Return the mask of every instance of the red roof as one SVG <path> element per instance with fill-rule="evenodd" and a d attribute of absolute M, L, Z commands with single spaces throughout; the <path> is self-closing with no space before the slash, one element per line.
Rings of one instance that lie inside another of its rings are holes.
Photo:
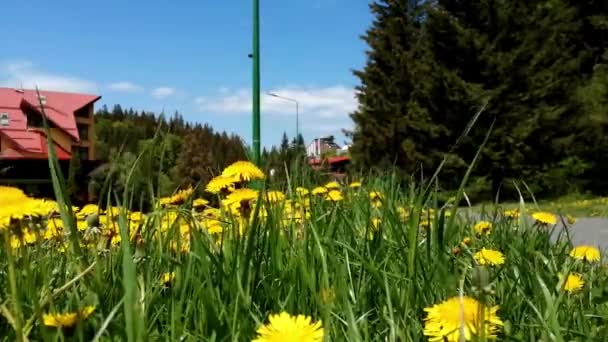
<path fill-rule="evenodd" d="M 40 95 L 45 97 L 44 111 L 47 115 L 47 119 L 51 121 L 57 126 L 65 131 L 78 141 L 79 137 L 74 114 L 78 110 L 99 99 L 101 96 L 93 95 L 69 93 L 39 90 Z M 40 103 L 37 90 L 19 90 L 11 88 L 0 88 L 0 112 L 9 112 L 10 121 L 8 129 L 25 129 L 26 121 L 25 113 L 23 113 L 23 108 L 28 107 L 33 108 L 41 114 Z M 1 130 L 6 128 L 0 127 Z"/>
<path fill-rule="evenodd" d="M 26 158 L 39 159 L 48 159 L 48 150 L 47 137 L 42 132 L 36 131 L 3 130 L 0 130 L 0 134 L 8 138 L 18 149 L 11 146 L 5 149 L 2 153 L 2 159 L 22 159 Z M 54 142 L 55 151 L 58 159 L 61 160 L 66 160 L 71 158 L 71 154 Z"/>
<path fill-rule="evenodd" d="M 24 153 L 41 153 L 41 158 L 47 158 L 46 137 L 38 131 L 30 131 L 27 127 L 27 117 L 24 110 L 30 109 L 43 116 L 38 93 L 44 97 L 44 111 L 48 120 L 71 136 L 76 143 L 80 140 L 75 118 L 75 112 L 100 99 L 100 96 L 94 95 L 69 93 L 52 91 L 21 90 L 0 87 L 0 113 L 9 113 L 9 126 L 0 126 L 0 132 L 14 143 L 19 151 L 15 153 L 3 152 L 2 157 L 8 158 L 13 154 L 16 158 Z M 59 157 L 70 157 L 70 153 L 55 144 Z"/>

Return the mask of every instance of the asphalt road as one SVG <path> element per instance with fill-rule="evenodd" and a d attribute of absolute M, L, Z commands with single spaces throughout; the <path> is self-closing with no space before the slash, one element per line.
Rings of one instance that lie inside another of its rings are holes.
<path fill-rule="evenodd" d="M 575 246 L 584 244 L 599 247 L 601 251 L 608 249 L 608 218 L 577 218 L 576 223 L 569 229 L 572 242 Z M 560 233 L 556 228 L 554 235 L 556 236 Z"/>
<path fill-rule="evenodd" d="M 569 236 L 574 246 L 581 245 L 589 245 L 597 247 L 602 251 L 608 251 L 608 218 L 577 217 L 576 223 L 569 228 L 568 236 Z M 565 228 L 560 219 L 558 222 L 558 226 L 553 232 L 552 238 L 556 239 Z M 481 218 L 477 215 L 473 214 L 465 214 L 464 217 L 469 217 L 470 222 L 475 222 Z M 531 217 L 527 216 L 530 225 L 532 225 L 533 221 Z M 562 238 L 566 238 L 567 234 L 561 234 Z"/>

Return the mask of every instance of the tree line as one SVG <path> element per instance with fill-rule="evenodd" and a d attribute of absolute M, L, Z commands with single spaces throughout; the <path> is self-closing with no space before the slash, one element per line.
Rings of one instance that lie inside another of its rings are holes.
<path fill-rule="evenodd" d="M 127 187 L 135 194 L 142 194 L 143 198 L 137 200 L 143 203 L 147 203 L 152 195 L 167 195 L 179 188 L 204 184 L 226 166 L 235 161 L 247 159 L 247 151 L 241 138 L 234 134 L 216 131 L 208 124 L 186 122 L 181 114 L 176 113 L 170 118 L 150 112 L 123 109 L 120 105 L 115 105 L 110 111 L 105 105 L 95 113 L 96 147 L 97 158 L 104 163 L 90 174 L 89 193 L 95 197 L 104 196 L 110 188 L 119 193 Z"/>
<path fill-rule="evenodd" d="M 95 198 L 106 195 L 109 188 L 119 194 L 127 187 L 131 192 L 144 195 L 138 201 L 148 205 L 153 194 L 164 196 L 170 194 L 179 188 L 206 184 L 211 178 L 219 174 L 223 168 L 236 161 L 249 159 L 248 149 L 241 138 L 234 134 L 216 131 L 208 124 L 186 122 L 182 115 L 176 112 L 168 118 L 151 112 L 123 109 L 120 105 L 116 105 L 110 110 L 104 105 L 95 113 L 96 149 L 97 158 L 103 163 L 89 175 L 89 193 Z M 302 174 L 309 171 L 305 155 L 304 138 L 300 135 L 291 139 L 284 133 L 280 144 L 262 150 L 262 166 L 267 175 L 272 169 L 274 175 L 271 180 L 278 186 L 286 185 L 287 175 L 286 168 L 292 173 Z M 74 188 L 69 190 L 75 195 L 79 190 Z M 199 189 L 199 195 L 206 195 Z"/>
<path fill-rule="evenodd" d="M 608 182 L 604 176 L 608 168 L 608 3 L 602 0 L 470 0 L 464 1 L 378 0 L 369 5 L 375 20 L 362 38 L 368 45 L 366 66 L 354 73 L 360 80 L 358 91 L 359 108 L 351 115 L 356 127 L 349 133 L 353 141 L 351 152 L 356 169 L 396 167 L 406 175 L 427 178 L 442 164 L 439 185 L 446 190 L 456 189 L 479 151 L 467 190 L 479 197 L 492 198 L 498 193 L 515 195 L 515 184 L 524 182 L 538 196 L 554 196 L 576 191 L 589 191 L 606 194 Z"/>

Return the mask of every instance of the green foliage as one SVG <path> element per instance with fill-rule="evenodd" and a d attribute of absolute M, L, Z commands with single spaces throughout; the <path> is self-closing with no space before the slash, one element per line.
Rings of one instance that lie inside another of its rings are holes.
<path fill-rule="evenodd" d="M 358 169 L 392 164 L 411 174 L 426 174 L 444 161 L 439 187 L 449 190 L 455 189 L 489 128 L 493 128 L 472 178 L 486 179 L 487 188 L 467 189 L 479 197 L 494 197 L 499 190 L 508 197 L 517 194 L 508 184 L 523 178 L 542 196 L 558 195 L 574 189 L 607 192 L 608 186 L 601 175 L 607 170 L 606 123 L 608 119 L 608 80 L 606 66 L 606 46 L 608 34 L 608 6 L 602 1 L 580 2 L 563 0 L 543 1 L 460 1 L 442 0 L 434 2 L 395 0 L 382 0 L 369 5 L 376 19 L 364 37 L 369 46 L 368 60 L 364 69 L 355 73 L 361 80 L 359 91 L 360 108 L 352 116 L 354 123 L 352 155 Z M 465 137 L 458 139 L 480 107 L 484 111 Z"/>
<path fill-rule="evenodd" d="M 115 105 L 111 112 L 104 106 L 96 114 L 97 158 L 105 162 L 90 174 L 89 193 L 97 201 L 110 189 L 119 195 L 126 190 L 135 195 L 135 205 L 140 208 L 148 208 L 155 197 L 169 195 L 179 187 L 195 186 L 201 182 L 206 182 L 221 169 L 231 163 L 245 158 L 244 145 L 239 137 L 221 132 L 216 132 L 208 125 L 186 123 L 180 114 L 175 113 L 168 121 L 162 116 L 147 112 L 137 112 L 132 109 L 125 110 L 119 105 Z"/>
<path fill-rule="evenodd" d="M 302 135 L 292 139 L 290 144 L 289 138 L 285 131 L 278 149 L 274 145 L 269 152 L 265 148 L 262 153 L 262 166 L 267 175 L 271 175 L 270 179 L 273 185 L 278 188 L 287 188 L 289 177 L 291 181 L 302 182 L 305 180 L 309 181 L 315 177 L 307 161 L 305 144 Z"/>
<path fill-rule="evenodd" d="M 246 152 L 242 140 L 236 135 L 229 136 L 225 133 L 221 134 L 213 131 L 211 127 L 207 125 L 203 126 L 197 125 L 185 135 L 183 145 L 176 162 L 175 176 L 177 181 L 183 184 L 194 185 L 201 183 L 205 184 L 214 176 L 218 175 L 224 167 L 236 161 L 246 159 Z"/>

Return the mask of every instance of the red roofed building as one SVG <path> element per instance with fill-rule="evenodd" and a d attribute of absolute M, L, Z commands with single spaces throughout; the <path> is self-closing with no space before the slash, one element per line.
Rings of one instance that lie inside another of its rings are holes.
<path fill-rule="evenodd" d="M 69 160 L 75 152 L 82 160 L 95 160 L 94 109 L 94 104 L 101 96 L 48 91 L 42 91 L 5 88 L 0 88 L 0 160 L 33 160 L 48 159 L 48 151 L 47 136 L 45 132 L 43 115 L 45 114 L 46 120 L 50 128 L 51 139 L 58 159 L 63 160 Z"/>
<path fill-rule="evenodd" d="M 344 154 L 345 151 L 348 151 L 347 147 L 341 149 L 334 141 L 334 136 L 328 136 L 315 139 L 307 146 L 306 150 L 308 158 L 308 162 L 312 167 L 312 168 L 317 170 L 326 169 L 335 175 L 343 174 L 350 162 L 350 157 Z"/>

